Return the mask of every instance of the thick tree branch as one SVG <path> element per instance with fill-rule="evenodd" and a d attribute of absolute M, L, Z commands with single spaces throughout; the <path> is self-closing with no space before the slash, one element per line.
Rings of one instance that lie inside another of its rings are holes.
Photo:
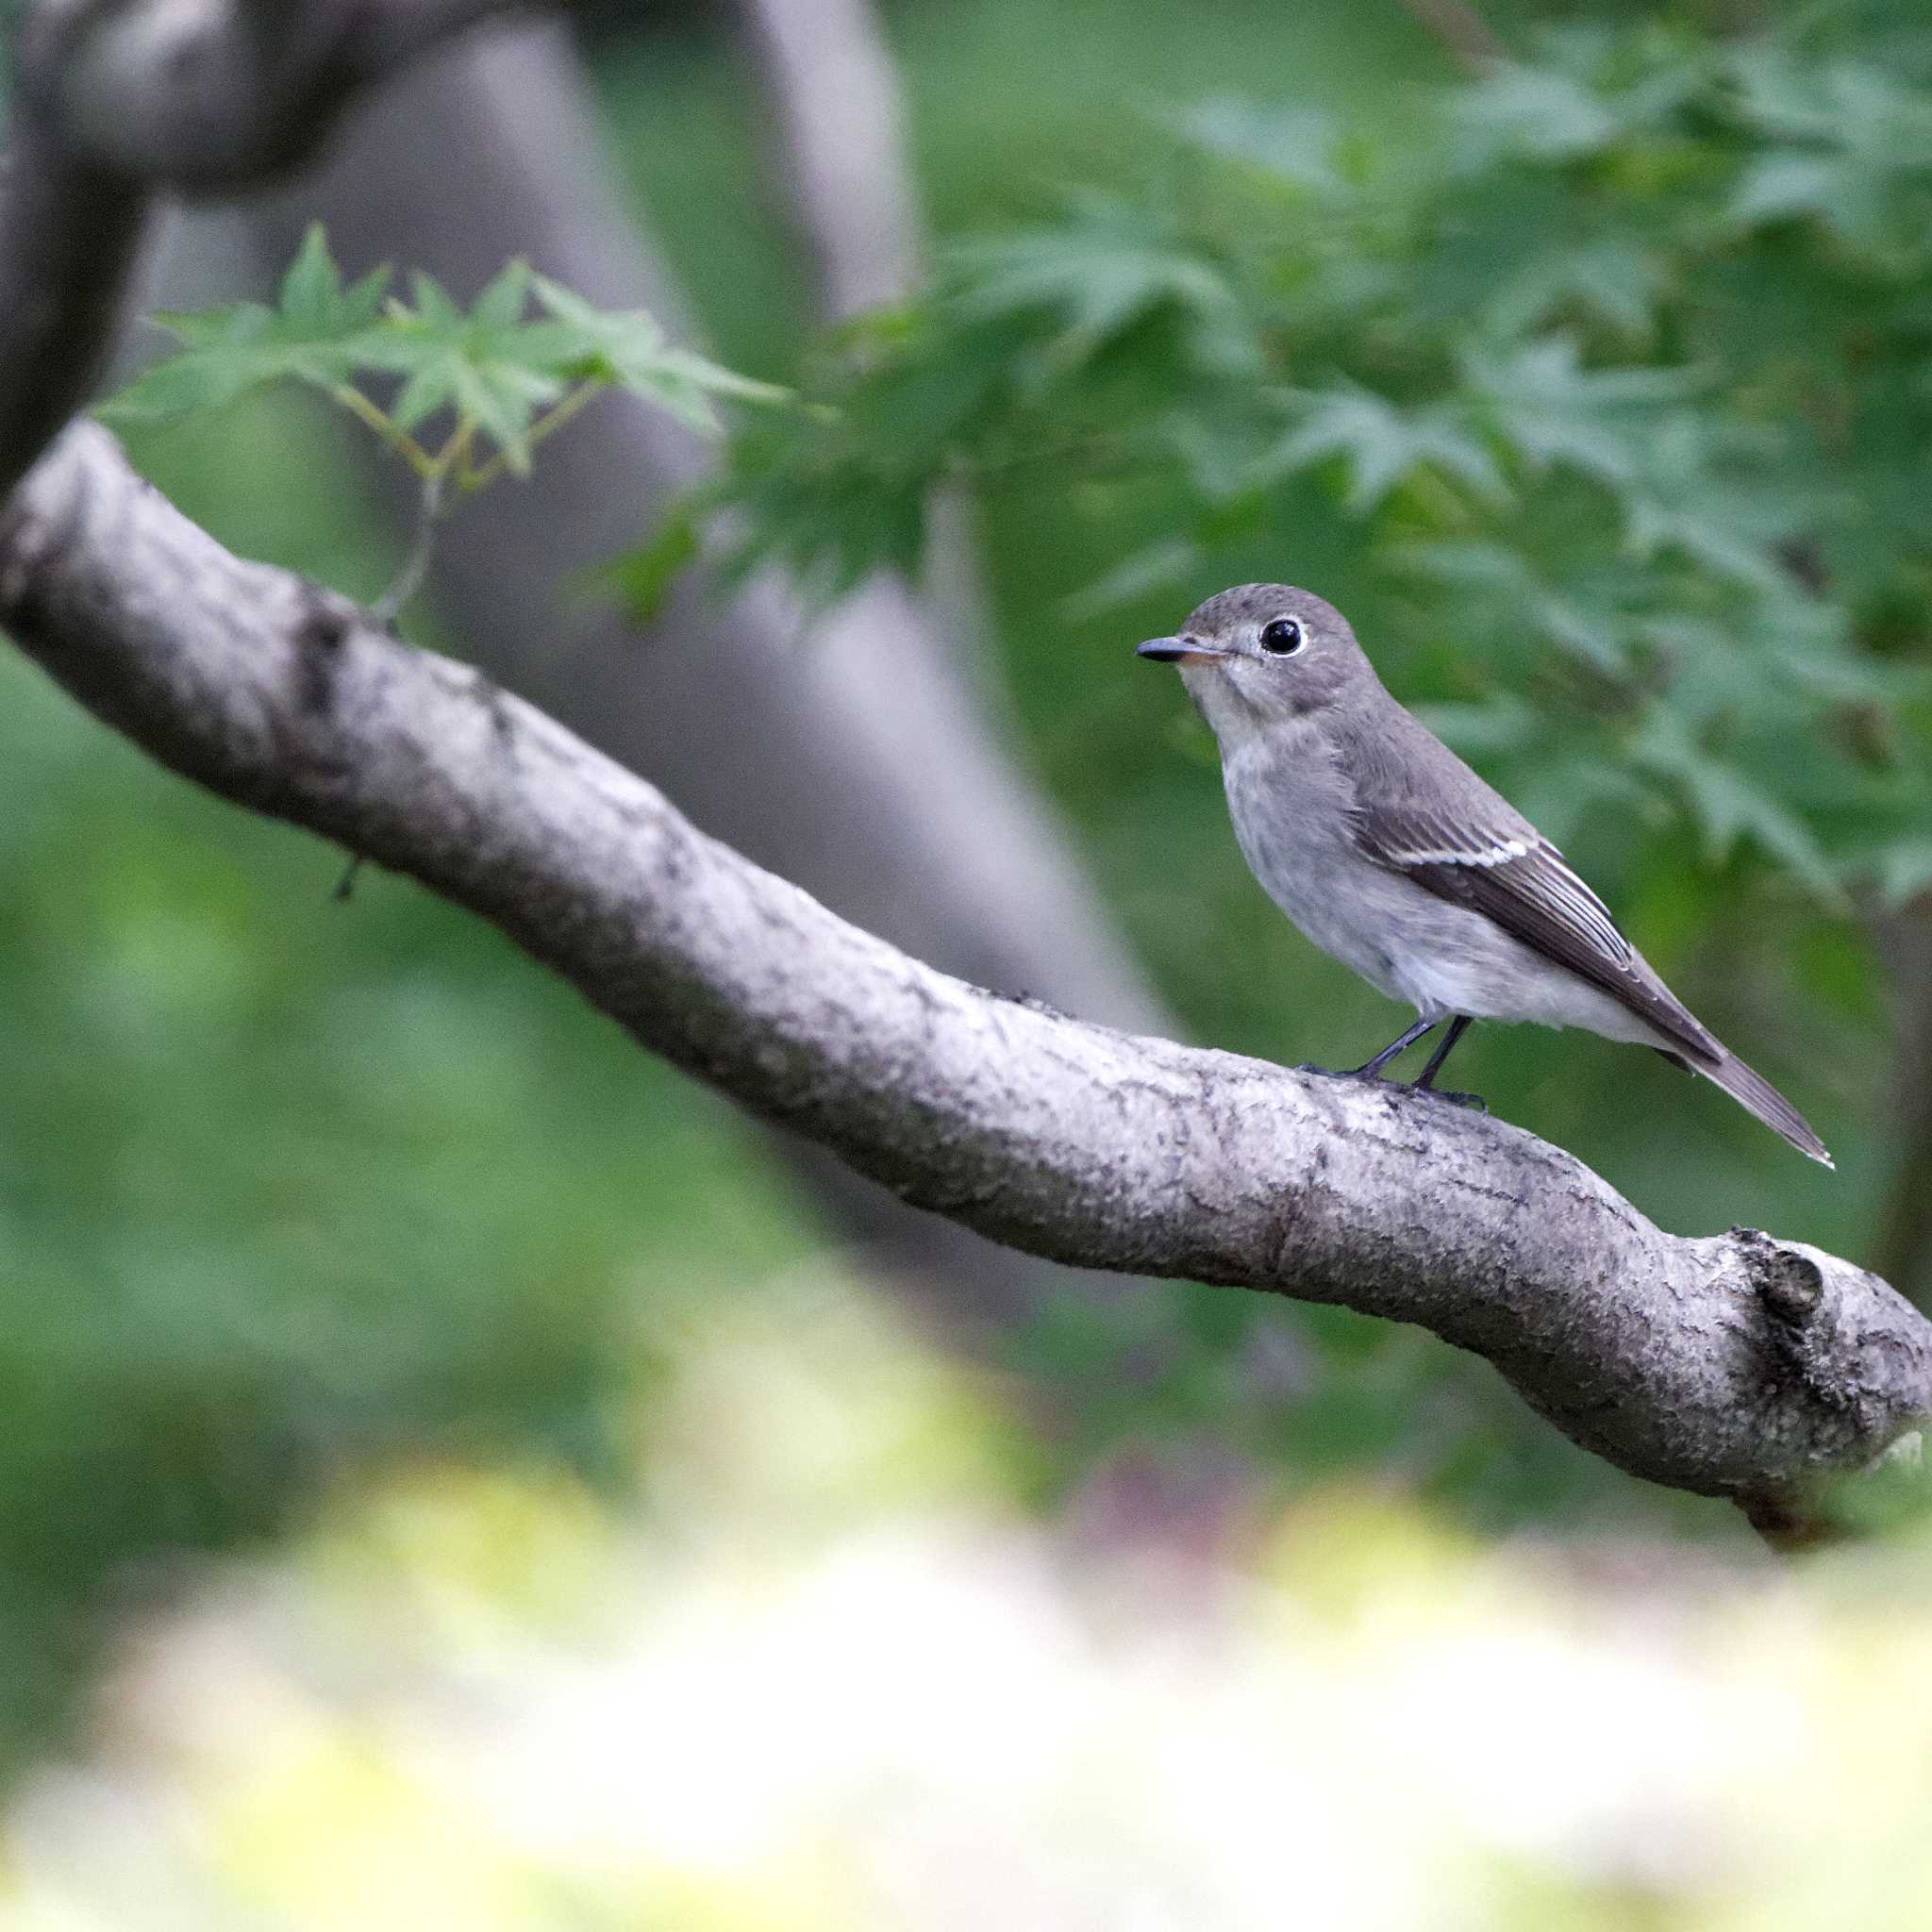
<path fill-rule="evenodd" d="M 1536 1408 L 1587 1447 L 1651 1480 L 1734 1499 L 1777 1534 L 1802 1531 L 1823 1478 L 1905 1458 L 1932 1403 L 1932 1326 L 1878 1278 L 1814 1249 L 1747 1231 L 1691 1241 L 1664 1235 L 1574 1158 L 1516 1129 L 1429 1100 L 1111 1032 L 980 990 L 920 964 L 692 828 L 654 789 L 466 668 L 402 645 L 339 598 L 287 574 L 235 559 L 138 480 L 103 430 L 71 427 L 18 492 L 0 531 L 0 623 L 80 701 L 168 764 L 223 795 L 337 840 L 486 917 L 651 1047 L 762 1114 L 811 1137 L 912 1201 L 1005 1241 L 1062 1261 L 1267 1289 L 1418 1324 L 1491 1359 Z"/>

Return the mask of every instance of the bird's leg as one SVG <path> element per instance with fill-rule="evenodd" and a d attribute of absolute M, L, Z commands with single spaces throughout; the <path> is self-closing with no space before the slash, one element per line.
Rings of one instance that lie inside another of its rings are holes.
<path fill-rule="evenodd" d="M 1436 1076 L 1457 1042 L 1472 1023 L 1470 1016 L 1457 1015 L 1452 1022 L 1447 1032 L 1438 1044 L 1423 1071 L 1411 1084 L 1419 1089 L 1431 1090 Z"/>
<path fill-rule="evenodd" d="M 1452 1022 L 1446 1033 L 1436 1047 L 1424 1070 L 1410 1085 L 1416 1090 L 1435 1093 L 1437 1098 L 1487 1112 L 1486 1105 L 1477 1095 L 1464 1092 L 1439 1091 L 1432 1086 L 1436 1076 L 1457 1042 L 1472 1023 L 1471 1016 L 1458 1015 Z"/>
<path fill-rule="evenodd" d="M 1395 1041 L 1357 1069 L 1333 1070 L 1305 1064 L 1295 1070 L 1338 1077 L 1378 1079 L 1386 1065 L 1440 1024 L 1438 1020 L 1419 1019 Z"/>
<path fill-rule="evenodd" d="M 1354 1077 L 1374 1079 L 1380 1076 L 1384 1068 L 1393 1059 L 1430 1032 L 1440 1022 L 1436 1020 L 1420 1018 L 1396 1040 L 1358 1068 L 1350 1071 Z"/>

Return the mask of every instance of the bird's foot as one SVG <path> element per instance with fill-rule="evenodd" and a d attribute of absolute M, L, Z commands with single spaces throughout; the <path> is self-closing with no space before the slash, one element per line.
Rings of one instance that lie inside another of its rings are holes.
<path fill-rule="evenodd" d="M 1409 1082 L 1409 1091 L 1470 1110 L 1485 1115 L 1490 1111 L 1482 1096 L 1471 1092 L 1441 1090 L 1416 1082 Z"/>
<path fill-rule="evenodd" d="M 1329 1069 L 1310 1063 L 1298 1063 L 1291 1071 L 1322 1077 L 1354 1081 L 1384 1087 L 1392 1091 L 1407 1091 L 1484 1115 L 1490 1112 L 1486 1101 L 1474 1092 L 1441 1090 L 1417 1080 L 1402 1082 L 1388 1079 L 1379 1071 L 1367 1066 L 1348 1069 Z"/>

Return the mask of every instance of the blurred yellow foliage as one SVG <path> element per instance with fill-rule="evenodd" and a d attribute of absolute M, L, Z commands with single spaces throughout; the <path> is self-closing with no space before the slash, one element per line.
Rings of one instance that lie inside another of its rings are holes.
<path fill-rule="evenodd" d="M 358 1476 L 285 1559 L 217 1576 L 194 1602 L 128 1638 L 86 1762 L 42 1769 L 7 1814 L 0 1910 L 25 1932 L 152 1926 L 492 1932 L 569 1926 L 778 1932 L 1074 1927 L 1596 1932 L 1923 1932 L 1932 1916 L 1932 1563 L 1918 1546 L 1783 1568 L 1658 1545 L 1483 1545 L 1403 1497 L 1341 1487 L 1304 1498 L 1268 1525 L 1239 1567 L 1202 1570 L 1030 1519 L 1015 1505 L 994 1391 L 927 1355 L 858 1291 L 818 1273 L 692 1322 L 675 1341 L 671 1387 L 639 1425 L 643 1503 L 625 1517 L 557 1471 L 416 1461 Z"/>

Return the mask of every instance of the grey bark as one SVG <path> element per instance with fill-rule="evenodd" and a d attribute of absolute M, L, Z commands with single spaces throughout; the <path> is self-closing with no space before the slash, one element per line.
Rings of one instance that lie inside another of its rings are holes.
<path fill-rule="evenodd" d="M 1036 993 L 1093 1018 L 1131 1026 L 1159 1025 L 1159 1012 L 1080 875 L 1065 834 L 995 733 L 921 603 L 898 581 L 878 577 L 817 627 L 770 581 L 727 601 L 698 581 L 680 585 L 658 623 L 644 629 L 584 595 L 587 574 L 635 541 L 675 497 L 710 473 L 711 453 L 663 414 L 612 398 L 550 444 L 531 482 L 475 499 L 441 530 L 429 578 L 435 608 L 477 663 L 657 783 L 714 832 L 858 920 L 977 982 Z M 469 293 L 516 254 L 603 305 L 647 308 L 675 326 L 685 304 L 608 186 L 581 75 L 561 33 L 531 29 L 453 49 L 386 90 L 320 171 L 252 214 L 262 265 L 285 261 L 307 220 L 324 219 L 338 255 L 356 269 L 385 259 L 425 268 Z M 924 1224 L 873 1189 L 814 1168 L 842 1219 L 893 1263 L 937 1276 L 948 1313 L 1008 1324 L 1061 1286 L 1036 1263 Z"/>
<path fill-rule="evenodd" d="M 652 787 L 473 671 L 399 643 L 330 591 L 228 555 L 135 477 L 103 430 L 71 427 L 19 491 L 0 529 L 0 622 L 69 691 L 158 758 L 220 793 L 348 845 L 489 919 L 650 1047 L 928 1209 L 1054 1260 L 1267 1289 L 1420 1324 L 1489 1358 L 1538 1410 L 1589 1449 L 1650 1480 L 1738 1501 L 1769 1532 L 1793 1538 L 1816 1524 L 1823 1479 L 1913 1464 L 1932 1398 L 1932 1326 L 1879 1278 L 1818 1250 L 1747 1230 L 1690 1241 L 1663 1234 L 1574 1158 L 1515 1128 L 1409 1092 L 1320 1077 L 1108 1030 L 990 992 L 918 962 L 695 828 Z"/>

